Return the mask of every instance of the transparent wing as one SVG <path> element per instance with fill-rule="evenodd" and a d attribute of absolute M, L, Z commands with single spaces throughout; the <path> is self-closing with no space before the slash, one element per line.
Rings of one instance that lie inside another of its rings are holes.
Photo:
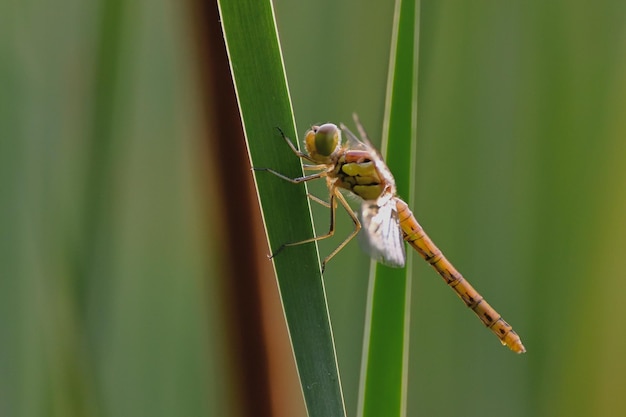
<path fill-rule="evenodd" d="M 366 139 L 366 142 L 361 140 L 341 122 L 340 127 L 343 133 L 343 139 L 350 149 L 357 149 L 371 151 L 375 153 L 377 152 L 369 140 Z"/>
<path fill-rule="evenodd" d="M 383 160 L 382 156 L 376 147 L 373 145 L 355 113 L 353 115 L 354 121 L 358 129 L 359 133 L 362 137 L 360 139 L 349 129 L 342 123 L 340 123 L 340 127 L 344 134 L 344 137 L 350 145 L 352 149 L 362 149 L 367 150 L 374 153 L 381 161 Z"/>
<path fill-rule="evenodd" d="M 406 255 L 404 242 L 400 226 L 394 199 L 390 199 L 384 205 L 379 206 L 376 201 L 363 201 L 361 209 L 360 218 L 363 228 L 362 232 L 359 235 L 360 242 L 365 251 L 369 253 L 372 258 L 385 265 L 398 268 L 405 266 Z"/>

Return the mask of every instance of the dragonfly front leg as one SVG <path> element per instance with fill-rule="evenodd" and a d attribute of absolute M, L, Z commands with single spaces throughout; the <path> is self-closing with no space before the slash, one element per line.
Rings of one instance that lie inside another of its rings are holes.
<path fill-rule="evenodd" d="M 297 149 L 290 139 L 285 135 L 283 131 L 280 127 L 276 127 L 280 133 L 283 138 L 287 143 L 295 155 L 299 157 L 300 158 L 305 159 L 312 162 L 316 162 L 313 158 Z"/>

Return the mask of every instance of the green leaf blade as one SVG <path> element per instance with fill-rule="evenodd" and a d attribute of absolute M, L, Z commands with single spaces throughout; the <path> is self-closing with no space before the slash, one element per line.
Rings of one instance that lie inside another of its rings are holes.
<path fill-rule="evenodd" d="M 359 415 L 370 417 L 387 416 L 404 416 L 406 412 L 407 377 L 411 271 L 411 255 L 409 251 L 407 269 L 392 269 L 373 262 L 368 301 L 368 307 L 360 392 Z M 394 34 L 390 64 L 388 90 L 382 148 L 382 153 L 395 178 L 399 196 L 411 204 L 415 154 L 417 71 L 417 43 L 419 3 L 414 0 L 397 0 Z"/>
<path fill-rule="evenodd" d="M 277 128 L 281 128 L 292 141 L 296 142 L 296 131 L 274 18 L 271 2 L 253 0 L 237 2 L 223 0 L 219 2 L 222 23 L 252 166 L 259 168 L 271 168 L 291 178 L 303 175 L 301 163 L 282 138 Z M 283 306 L 309 417 L 345 416 L 344 406 L 325 294 L 316 244 L 308 244 L 300 246 L 289 247 L 273 258 Z M 302 240 L 313 236 L 313 228 L 305 186 L 292 184 L 266 172 L 256 172 L 255 178 L 270 246 L 274 251 L 284 243 Z"/>

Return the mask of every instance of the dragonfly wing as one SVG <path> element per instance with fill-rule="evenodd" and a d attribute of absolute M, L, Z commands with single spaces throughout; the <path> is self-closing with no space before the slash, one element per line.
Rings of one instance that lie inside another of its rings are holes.
<path fill-rule="evenodd" d="M 351 131 L 342 123 L 340 125 L 343 134 L 343 138 L 350 149 L 357 149 L 371 151 L 376 152 L 376 150 L 366 138 L 366 142 L 361 140 Z"/>
<path fill-rule="evenodd" d="M 372 258 L 387 266 L 399 268 L 404 266 L 406 257 L 405 247 L 394 200 L 390 199 L 386 204 L 379 206 L 376 201 L 363 201 L 361 209 L 360 218 L 362 224 L 363 230 L 359 235 L 361 246 L 369 253 Z"/>

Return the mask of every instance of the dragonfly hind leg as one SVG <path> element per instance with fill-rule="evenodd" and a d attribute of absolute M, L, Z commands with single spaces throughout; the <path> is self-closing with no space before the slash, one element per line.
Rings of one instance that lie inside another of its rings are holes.
<path fill-rule="evenodd" d="M 331 194 L 330 199 L 330 203 L 327 203 L 323 200 L 310 194 L 307 194 L 308 197 L 321 204 L 330 208 L 330 213 L 331 215 L 329 231 L 328 233 L 324 235 L 311 238 L 296 242 L 282 244 L 268 259 L 272 259 L 285 249 L 286 247 L 302 245 L 303 244 L 310 243 L 322 240 L 333 236 L 335 231 L 335 222 L 336 204 L 334 198 L 334 194 Z M 322 265 L 322 273 L 323 271 L 326 259 Z"/>
<path fill-rule="evenodd" d="M 331 208 L 331 204 L 318 197 L 309 193 L 307 193 L 307 197 L 313 201 L 327 208 Z"/>
<path fill-rule="evenodd" d="M 331 194 L 331 210 L 333 211 L 332 220 L 334 224 L 334 197 L 336 197 L 342 205 L 354 223 L 355 227 L 352 233 L 337 247 L 323 260 L 322 265 L 322 272 L 324 272 L 326 264 L 340 251 L 357 235 L 361 228 L 361 224 L 357 217 L 343 195 L 335 188 L 334 188 Z"/>
<path fill-rule="evenodd" d="M 283 244 L 269 257 L 271 259 L 275 257 L 287 247 L 310 243 L 322 240 L 333 236 L 335 232 L 336 204 L 336 199 L 338 200 L 347 212 L 355 225 L 353 232 L 338 246 L 324 259 L 321 265 L 321 271 L 324 272 L 326 264 L 340 251 L 357 235 L 361 228 L 361 224 L 357 217 L 341 193 L 336 189 L 334 189 L 330 195 L 330 202 L 328 203 L 318 197 L 308 194 L 308 197 L 320 204 L 330 208 L 330 212 L 331 216 L 329 230 L 327 234 L 296 242 Z"/>

